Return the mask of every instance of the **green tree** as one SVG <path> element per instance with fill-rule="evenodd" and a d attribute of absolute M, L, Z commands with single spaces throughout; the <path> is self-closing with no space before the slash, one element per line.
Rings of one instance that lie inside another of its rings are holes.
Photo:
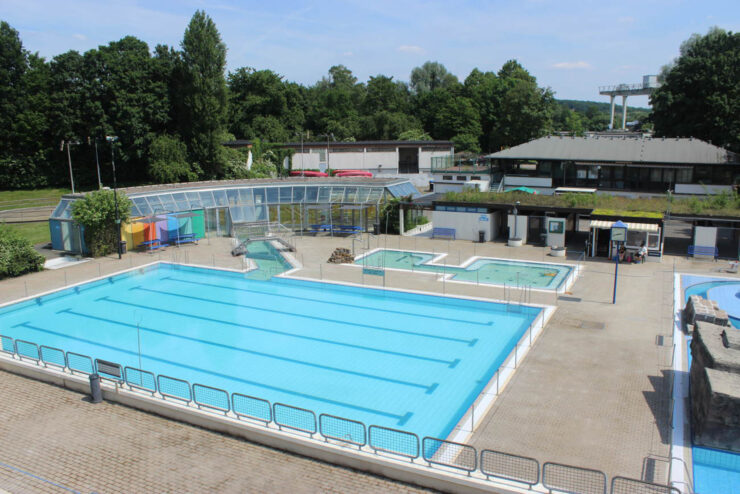
<path fill-rule="evenodd" d="M 227 88 L 224 74 L 226 62 L 226 48 L 212 19 L 204 11 L 197 11 L 193 16 L 184 34 L 182 45 L 182 55 L 181 72 L 183 77 L 182 84 L 182 110 L 181 133 L 187 145 L 192 160 L 200 166 L 205 176 L 211 178 L 218 178 L 223 176 L 225 162 L 222 145 L 222 141 L 226 133 L 226 122 L 228 105 L 227 96 Z"/>
<path fill-rule="evenodd" d="M 653 93 L 650 99 L 653 108 L 652 117 L 656 134 L 660 136 L 697 137 L 740 153 L 740 74 L 740 33 L 727 32 L 714 27 L 704 36 L 694 35 L 681 46 L 681 54 L 667 71 L 662 86 Z"/>
<path fill-rule="evenodd" d="M 427 61 L 421 67 L 417 67 L 412 70 L 410 77 L 410 87 L 416 94 L 428 91 L 433 91 L 438 88 L 448 89 L 459 83 L 457 77 L 447 71 L 444 65 L 437 62 Z"/>
<path fill-rule="evenodd" d="M 44 257 L 34 250 L 30 242 L 15 231 L 0 223 L 0 279 L 18 276 L 29 272 L 42 271 L 45 260 Z"/>
<path fill-rule="evenodd" d="M 431 136 L 423 130 L 419 129 L 411 129 L 400 133 L 397 137 L 398 140 L 419 141 L 427 141 L 432 140 Z"/>
<path fill-rule="evenodd" d="M 361 127 L 360 109 L 363 101 L 364 88 L 357 80 L 349 69 L 342 65 L 330 67 L 328 78 L 324 78 L 311 88 L 308 93 L 309 116 L 307 120 L 310 127 L 316 134 L 332 134 L 340 141 L 360 135 Z"/>
<path fill-rule="evenodd" d="M 117 250 L 116 243 L 118 236 L 118 229 L 116 223 L 116 211 L 113 191 L 103 189 L 87 194 L 80 200 L 75 201 L 72 205 L 72 219 L 84 228 L 84 239 L 88 249 L 93 257 L 97 257 L 106 255 Z M 130 218 L 131 202 L 123 193 L 118 193 L 117 197 L 118 209 L 118 216 L 121 222 L 125 222 Z"/>
<path fill-rule="evenodd" d="M 187 147 L 177 137 L 166 135 L 160 135 L 153 140 L 149 148 L 149 175 L 156 183 L 174 183 L 195 180 L 198 176 L 192 169 L 187 160 Z"/>
<path fill-rule="evenodd" d="M 14 121 L 16 117 L 22 110 L 24 93 L 22 83 L 26 71 L 28 67 L 27 53 L 22 44 L 17 31 L 3 20 L 0 24 L 0 151 L 4 154 L 11 154 L 16 145 L 15 125 Z"/>

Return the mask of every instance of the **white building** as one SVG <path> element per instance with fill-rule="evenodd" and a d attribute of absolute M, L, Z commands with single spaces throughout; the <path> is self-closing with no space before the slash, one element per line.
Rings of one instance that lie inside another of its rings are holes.
<path fill-rule="evenodd" d="M 281 147 L 294 149 L 291 165 L 291 170 L 358 170 L 369 171 L 377 178 L 390 178 L 402 175 L 418 187 L 426 188 L 431 178 L 432 158 L 454 155 L 454 144 L 449 141 L 378 141 L 324 142 L 296 142 L 286 143 Z"/>

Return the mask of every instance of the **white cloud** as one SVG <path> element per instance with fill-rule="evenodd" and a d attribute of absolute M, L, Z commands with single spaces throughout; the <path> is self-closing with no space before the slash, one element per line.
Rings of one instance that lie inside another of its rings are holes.
<path fill-rule="evenodd" d="M 77 34 L 73 34 L 73 36 L 74 38 L 79 40 L 83 40 L 83 41 L 87 39 L 87 37 L 86 36 L 82 34 L 76 33 Z"/>
<path fill-rule="evenodd" d="M 586 69 L 591 67 L 591 65 L 584 61 L 577 61 L 575 62 L 559 62 L 552 65 L 553 68 L 560 69 Z"/>
<path fill-rule="evenodd" d="M 415 45 L 400 45 L 397 49 L 397 51 L 407 53 L 415 53 L 419 54 L 424 52 L 423 48 L 419 46 Z"/>
<path fill-rule="evenodd" d="M 344 56 L 349 56 L 347 57 L 353 56 L 353 52 L 351 51 L 347 51 L 342 54 Z"/>

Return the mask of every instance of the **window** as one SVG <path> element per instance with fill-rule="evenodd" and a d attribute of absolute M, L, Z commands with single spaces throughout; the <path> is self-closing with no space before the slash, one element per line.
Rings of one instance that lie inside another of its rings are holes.
<path fill-rule="evenodd" d="M 646 240 L 646 236 L 647 236 L 646 232 L 640 231 L 628 230 L 627 234 L 627 238 L 626 245 L 630 247 L 640 247 L 642 242 Z"/>
<path fill-rule="evenodd" d="M 457 180 L 460 181 L 466 181 L 467 179 L 467 177 L 465 176 L 457 176 Z"/>
<path fill-rule="evenodd" d="M 681 168 L 683 169 L 678 169 L 676 175 L 676 180 L 675 178 L 676 183 L 687 184 L 692 182 L 693 170 L 690 168 Z"/>
<path fill-rule="evenodd" d="M 319 162 L 321 162 L 325 163 L 326 161 L 326 150 L 324 149 L 320 149 L 318 150 L 319 158 Z"/>
<path fill-rule="evenodd" d="M 449 181 L 453 180 L 453 176 L 451 175 L 443 175 L 442 179 L 445 180 L 449 180 Z"/>

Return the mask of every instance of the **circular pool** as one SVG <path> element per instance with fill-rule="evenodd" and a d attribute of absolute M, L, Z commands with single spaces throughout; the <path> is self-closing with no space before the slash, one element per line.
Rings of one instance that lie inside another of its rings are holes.
<path fill-rule="evenodd" d="M 724 284 L 722 285 L 716 286 L 707 290 L 707 298 L 716 301 L 720 307 L 726 311 L 728 315 L 736 319 L 740 319 L 740 284 Z"/>

